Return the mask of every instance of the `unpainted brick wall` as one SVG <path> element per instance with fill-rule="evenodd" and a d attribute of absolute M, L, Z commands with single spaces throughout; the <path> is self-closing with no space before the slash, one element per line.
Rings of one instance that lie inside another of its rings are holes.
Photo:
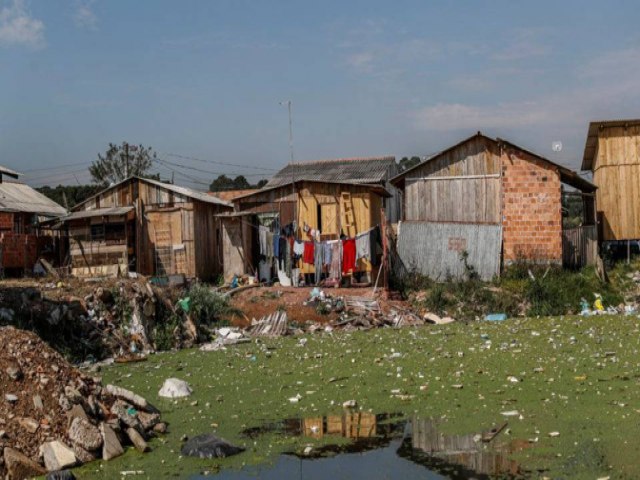
<path fill-rule="evenodd" d="M 0 231 L 13 231 L 14 225 L 14 218 L 13 213 L 5 212 L 0 212 Z"/>
<path fill-rule="evenodd" d="M 503 230 L 503 258 L 505 264 L 521 261 L 529 261 L 539 263 L 562 263 L 562 231 L 561 186 L 559 174 L 555 168 L 523 152 L 507 149 L 502 154 L 501 162 L 503 179 L 502 200 Z"/>

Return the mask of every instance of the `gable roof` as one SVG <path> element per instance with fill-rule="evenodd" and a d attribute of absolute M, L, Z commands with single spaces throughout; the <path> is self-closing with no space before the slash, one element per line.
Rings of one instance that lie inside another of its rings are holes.
<path fill-rule="evenodd" d="M 395 173 L 396 166 L 395 157 L 391 156 L 355 158 L 347 158 L 296 163 L 289 163 L 269 180 L 265 187 L 272 187 L 286 184 L 303 179 L 309 181 L 346 182 L 370 184 L 381 183 Z"/>
<path fill-rule="evenodd" d="M 406 177 L 406 175 L 445 154 L 478 137 L 482 138 L 498 146 L 503 145 L 507 146 L 513 149 L 519 150 L 532 156 L 558 169 L 561 181 L 584 192 L 594 192 L 597 188 L 594 184 L 583 178 L 575 171 L 552 161 L 540 155 L 530 151 L 506 140 L 499 138 L 494 139 L 485 135 L 478 131 L 477 133 L 452 146 L 447 148 L 399 174 L 389 181 L 396 186 Z"/>
<path fill-rule="evenodd" d="M 91 201 L 97 197 L 131 180 L 136 179 L 165 189 L 186 197 L 208 203 L 231 207 L 234 205 L 215 196 L 210 195 L 205 192 L 196 191 L 189 188 L 165 183 L 155 180 L 147 178 L 135 176 L 131 176 L 102 190 L 96 194 L 75 205 L 72 210 L 77 211 L 78 208 Z"/>
<path fill-rule="evenodd" d="M 379 195 L 382 197 L 389 198 L 392 196 L 384 186 L 378 183 L 370 184 L 366 183 L 339 181 L 313 180 L 305 179 L 296 179 L 295 182 L 290 180 L 290 181 L 279 185 L 271 186 L 266 185 L 261 189 L 242 195 L 236 196 L 233 201 L 238 201 L 244 199 L 260 194 L 271 191 L 294 184 L 300 184 L 305 182 L 314 183 L 319 183 L 339 185 L 344 185 L 360 187 L 365 187 L 370 191 Z"/>
<path fill-rule="evenodd" d="M 36 214 L 40 216 L 53 217 L 64 216 L 67 212 L 63 207 L 31 187 L 23 183 L 4 179 L 0 184 L 0 211 L 5 212 L 23 212 Z"/>
<path fill-rule="evenodd" d="M 640 125 L 640 119 L 629 119 L 627 120 L 618 120 L 596 121 L 590 122 L 587 135 L 581 168 L 582 171 L 592 170 L 598 141 L 598 132 L 604 128 L 615 127 L 628 127 Z"/>

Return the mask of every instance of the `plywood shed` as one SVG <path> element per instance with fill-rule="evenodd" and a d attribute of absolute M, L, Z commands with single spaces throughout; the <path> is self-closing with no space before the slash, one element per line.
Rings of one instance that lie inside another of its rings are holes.
<path fill-rule="evenodd" d="M 75 207 L 73 212 L 62 220 L 62 225 L 69 237 L 72 274 L 79 276 L 121 275 L 131 271 L 150 276 L 166 277 L 173 275 L 183 275 L 188 278 L 213 279 L 222 272 L 221 231 L 215 215 L 233 209 L 231 204 L 202 192 L 145 178 L 132 177 L 106 189 Z"/>
<path fill-rule="evenodd" d="M 640 119 L 623 120 L 595 121 L 589 124 L 581 170 L 593 172 L 593 183 L 598 187 L 596 198 L 599 235 L 601 241 L 640 240 Z"/>
<path fill-rule="evenodd" d="M 0 266 L 7 274 L 10 270 L 19 273 L 32 270 L 38 259 L 42 256 L 52 260 L 54 249 L 54 238 L 43 233 L 39 227 L 39 222 L 65 215 L 67 210 L 27 185 L 17 180 L 20 174 L 5 167 L 0 166 Z"/>
<path fill-rule="evenodd" d="M 469 263 L 482 272 L 485 278 L 499 274 L 502 265 L 521 261 L 558 264 L 562 263 L 563 244 L 562 207 L 563 186 L 578 192 L 591 207 L 586 209 L 585 225 L 593 224 L 593 197 L 596 187 L 573 171 L 505 140 L 489 138 L 479 132 L 395 177 L 391 182 L 402 191 L 403 202 L 402 223 L 399 229 L 398 246 L 405 249 L 404 253 L 418 263 L 418 269 L 431 275 L 439 273 L 441 279 L 449 275 L 458 276 L 464 274 L 461 258 L 463 252 L 469 255 Z M 429 245 L 424 244 L 419 238 L 429 239 Z M 437 261 L 436 272 L 432 268 Z"/>
<path fill-rule="evenodd" d="M 256 250 L 258 217 L 276 217 L 280 227 L 295 222 L 296 226 L 295 237 L 303 240 L 307 238 L 303 229 L 305 225 L 321 231 L 320 241 L 339 240 L 342 234 L 348 237 L 353 237 L 380 224 L 384 198 L 391 196 L 381 184 L 362 184 L 336 181 L 300 179 L 294 182 L 280 183 L 234 199 L 235 212 L 226 214 L 220 216 L 223 226 L 223 246 L 225 266 L 225 280 L 229 281 L 235 275 L 254 274 L 258 266 L 258 255 Z M 370 274 L 374 269 L 370 262 L 364 259 L 358 259 L 356 271 Z M 306 274 L 314 273 L 314 266 L 301 263 L 301 273 Z"/>

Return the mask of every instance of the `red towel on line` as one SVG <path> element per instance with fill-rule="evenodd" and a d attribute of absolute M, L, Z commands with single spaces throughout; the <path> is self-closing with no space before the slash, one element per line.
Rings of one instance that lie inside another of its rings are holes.
<path fill-rule="evenodd" d="M 343 274 L 345 274 L 355 270 L 356 264 L 356 244 L 355 239 L 349 239 L 343 240 L 343 255 L 342 270 Z"/>
<path fill-rule="evenodd" d="M 314 265 L 314 243 L 312 242 L 304 242 L 303 262 L 309 264 Z"/>

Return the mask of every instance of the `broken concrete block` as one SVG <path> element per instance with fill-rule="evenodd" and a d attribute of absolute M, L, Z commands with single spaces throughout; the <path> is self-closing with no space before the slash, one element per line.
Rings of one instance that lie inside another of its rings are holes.
<path fill-rule="evenodd" d="M 27 417 L 22 417 L 17 419 L 18 424 L 27 432 L 31 434 L 35 433 L 38 430 L 39 424 L 35 419 Z"/>
<path fill-rule="evenodd" d="M 18 451 L 8 447 L 5 447 L 3 452 L 5 465 L 10 479 L 20 479 L 36 477 L 44 475 L 46 471 L 42 466 L 24 455 Z"/>
<path fill-rule="evenodd" d="M 118 398 L 124 400 L 140 410 L 148 411 L 154 413 L 159 413 L 158 409 L 152 405 L 144 398 L 126 389 L 109 384 L 104 389 L 105 392 Z"/>
<path fill-rule="evenodd" d="M 71 409 L 66 412 L 69 427 L 75 418 L 80 418 L 88 421 L 88 417 L 83 407 L 79 404 L 75 404 Z"/>
<path fill-rule="evenodd" d="M 140 411 L 136 414 L 142 426 L 145 431 L 149 430 L 155 426 L 160 420 L 160 415 L 156 413 L 149 413 Z"/>
<path fill-rule="evenodd" d="M 84 449 L 90 451 L 95 450 L 101 447 L 103 442 L 101 434 L 98 428 L 85 419 L 77 417 L 73 419 L 73 420 L 67 434 L 70 440 Z"/>
<path fill-rule="evenodd" d="M 102 422 L 100 429 L 103 439 L 103 443 L 102 456 L 104 460 L 110 460 L 119 456 L 123 454 L 124 450 L 116 434 L 112 428 Z"/>
<path fill-rule="evenodd" d="M 132 428 L 129 428 L 125 431 L 128 437 L 134 446 L 137 450 L 143 453 L 149 451 L 150 449 L 148 445 L 140 433 L 136 430 Z"/>
<path fill-rule="evenodd" d="M 76 464 L 77 460 L 73 450 L 61 442 L 56 440 L 57 441 L 48 442 L 41 445 L 40 449 L 46 469 L 50 472 L 64 469 Z"/>

